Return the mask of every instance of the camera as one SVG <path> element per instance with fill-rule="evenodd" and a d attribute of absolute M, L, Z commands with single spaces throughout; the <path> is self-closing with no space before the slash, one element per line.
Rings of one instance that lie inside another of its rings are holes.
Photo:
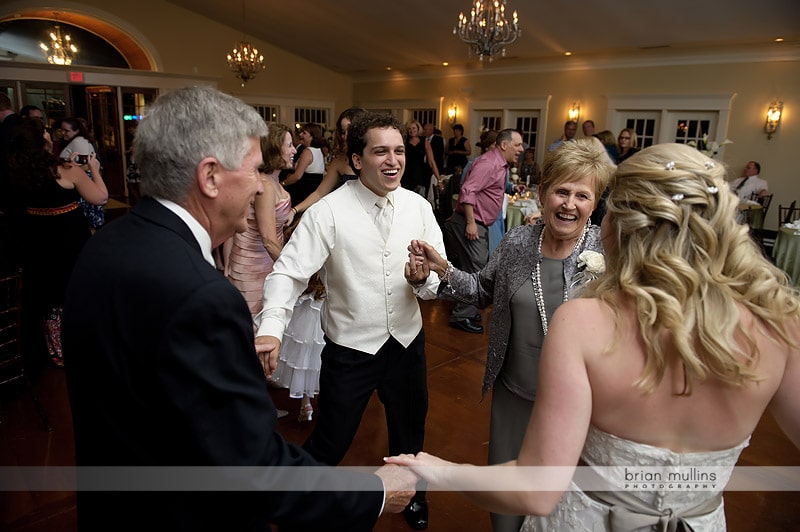
<path fill-rule="evenodd" d="M 74 162 L 80 165 L 84 165 L 88 164 L 88 155 L 77 155 Z"/>

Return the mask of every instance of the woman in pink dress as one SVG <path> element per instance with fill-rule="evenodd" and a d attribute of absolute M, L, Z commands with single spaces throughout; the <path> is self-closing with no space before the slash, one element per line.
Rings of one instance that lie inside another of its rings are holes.
<path fill-rule="evenodd" d="M 248 229 L 243 233 L 237 233 L 233 238 L 233 243 L 225 268 L 226 276 L 242 293 L 253 317 L 261 311 L 262 305 L 264 279 L 271 272 L 284 244 L 283 231 L 291 215 L 291 202 L 289 194 L 279 182 L 278 177 L 281 170 L 292 166 L 292 159 L 297 150 L 293 147 L 291 130 L 287 126 L 280 124 L 270 124 L 268 136 L 262 139 L 261 144 L 264 164 L 260 172 L 264 190 L 262 194 L 257 195 L 248 217 Z"/>

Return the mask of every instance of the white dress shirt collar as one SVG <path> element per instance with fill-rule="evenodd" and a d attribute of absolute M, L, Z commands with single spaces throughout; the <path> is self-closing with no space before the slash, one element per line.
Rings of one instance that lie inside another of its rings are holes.
<path fill-rule="evenodd" d="M 206 261 L 213 266 L 216 267 L 212 254 L 212 244 L 210 236 L 204 227 L 193 217 L 189 211 L 176 203 L 165 199 L 155 198 L 159 203 L 177 215 L 189 228 L 199 245 L 203 256 Z"/>
<path fill-rule="evenodd" d="M 359 202 L 367 213 L 369 213 L 380 197 L 364 185 L 360 179 L 356 179 L 355 194 Z M 394 206 L 395 202 L 394 191 L 390 191 L 386 195 L 388 203 Z"/>

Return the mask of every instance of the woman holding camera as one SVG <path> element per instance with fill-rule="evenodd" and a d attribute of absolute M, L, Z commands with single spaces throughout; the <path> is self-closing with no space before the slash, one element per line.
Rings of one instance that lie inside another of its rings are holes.
<path fill-rule="evenodd" d="M 60 153 L 61 158 L 68 161 L 73 161 L 85 167 L 89 156 L 96 157 L 96 152 L 94 140 L 84 119 L 71 117 L 61 120 L 61 129 L 63 138 L 68 144 Z M 105 223 L 104 211 L 102 205 L 95 205 L 80 199 L 79 204 L 93 231 Z M 91 169 L 87 172 L 90 179 L 94 178 Z M 73 154 L 78 154 L 80 158 L 72 159 Z"/>

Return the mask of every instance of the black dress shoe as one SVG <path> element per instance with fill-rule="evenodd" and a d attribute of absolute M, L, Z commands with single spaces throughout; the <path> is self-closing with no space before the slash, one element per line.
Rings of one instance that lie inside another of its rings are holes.
<path fill-rule="evenodd" d="M 423 499 L 419 500 L 414 500 L 404 509 L 403 514 L 406 521 L 413 530 L 424 530 L 428 528 L 428 505 L 427 500 Z"/>
<path fill-rule="evenodd" d="M 481 314 L 477 313 L 471 318 L 471 321 L 477 322 L 481 322 L 482 318 Z"/>
<path fill-rule="evenodd" d="M 473 333 L 483 333 L 484 331 L 483 326 L 474 323 L 468 319 L 463 319 L 461 320 L 449 322 L 450 326 L 460 329 L 466 332 Z"/>

